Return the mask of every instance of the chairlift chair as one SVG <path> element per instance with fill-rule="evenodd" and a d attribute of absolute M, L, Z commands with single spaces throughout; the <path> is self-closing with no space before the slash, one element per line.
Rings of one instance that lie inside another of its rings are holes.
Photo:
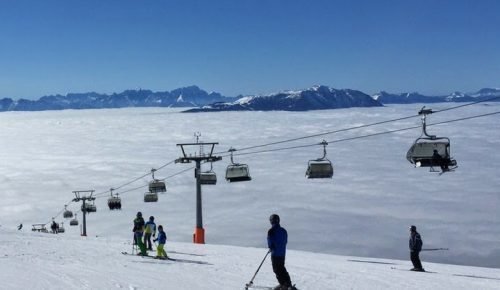
<path fill-rule="evenodd" d="M 208 171 L 202 172 L 200 174 L 200 184 L 205 185 L 215 185 L 217 182 L 217 177 L 215 172 L 213 171 L 212 162 L 210 163 L 212 168 Z"/>
<path fill-rule="evenodd" d="M 92 212 L 96 212 L 96 206 L 94 202 L 90 203 L 85 202 L 81 207 L 82 212 L 88 212 L 88 213 Z"/>
<path fill-rule="evenodd" d="M 108 198 L 108 206 L 110 210 L 119 209 L 121 209 L 121 198 L 117 195 L 119 194 L 113 194 L 113 188 L 111 188 L 110 191 L 111 196 L 112 197 Z"/>
<path fill-rule="evenodd" d="M 305 174 L 307 178 L 311 179 L 322 178 L 332 178 L 334 171 L 331 161 L 326 158 L 326 146 L 328 143 L 324 140 L 319 144 L 323 146 L 323 157 L 313 160 L 309 160 L 307 169 Z"/>
<path fill-rule="evenodd" d="M 117 196 L 113 196 L 113 197 L 108 198 L 108 206 L 110 210 L 121 209 L 121 198 Z"/>
<path fill-rule="evenodd" d="M 446 137 L 437 137 L 434 135 L 429 135 L 426 131 L 426 115 L 432 113 L 432 110 L 423 108 L 418 114 L 422 115 L 422 133 L 420 137 L 416 139 L 408 151 L 406 157 L 408 161 L 416 167 L 430 167 L 430 171 L 436 171 L 433 167 L 441 167 L 444 171 L 444 169 L 448 170 L 456 168 L 457 164 L 456 160 L 452 159 L 450 153 L 450 139 Z"/>
<path fill-rule="evenodd" d="M 231 164 L 227 166 L 226 173 L 225 179 L 230 182 L 251 181 L 251 178 L 248 165 L 244 164 L 236 163 L 233 162 L 233 152 L 237 150 L 233 148 L 229 149 L 231 160 Z"/>
<path fill-rule="evenodd" d="M 48 233 L 48 231 L 45 226 L 45 224 L 33 224 L 32 227 L 32 231 L 34 231 Z"/>
<path fill-rule="evenodd" d="M 73 212 L 68 210 L 67 209 L 67 205 L 63 206 L 65 207 L 65 209 L 63 213 L 63 217 L 66 218 L 72 218 L 73 216 Z"/>
<path fill-rule="evenodd" d="M 151 169 L 152 178 L 153 180 L 149 182 L 149 191 L 152 192 L 166 192 L 166 186 L 165 182 L 155 178 L 154 176 L 154 172 L 157 170 L 153 168 L 154 169 Z"/>
<path fill-rule="evenodd" d="M 217 182 L 217 177 L 215 173 L 216 172 L 202 172 L 200 175 L 200 183 L 203 185 L 215 185 Z"/>
<path fill-rule="evenodd" d="M 79 224 L 75 213 L 73 220 L 72 218 L 70 221 L 70 226 L 77 226 Z"/>
<path fill-rule="evenodd" d="M 158 200 L 158 196 L 157 192 L 147 192 L 145 193 L 144 194 L 144 202 L 157 202 Z"/>

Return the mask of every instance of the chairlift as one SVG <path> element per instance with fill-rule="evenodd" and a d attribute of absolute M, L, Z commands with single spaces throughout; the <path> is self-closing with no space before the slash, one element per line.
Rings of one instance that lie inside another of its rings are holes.
<path fill-rule="evenodd" d="M 65 231 L 64 226 L 62 221 L 59 226 L 57 228 L 57 233 L 64 233 Z"/>
<path fill-rule="evenodd" d="M 96 212 L 96 206 L 93 200 L 92 203 L 83 202 L 85 203 L 83 204 L 82 204 L 81 208 L 82 212 L 86 212 L 88 213 L 92 212 Z"/>
<path fill-rule="evenodd" d="M 329 144 L 324 140 L 319 144 L 323 146 L 323 157 L 313 160 L 309 160 L 307 169 L 305 174 L 307 178 L 311 179 L 320 178 L 332 178 L 334 171 L 331 161 L 326 158 L 326 146 Z"/>
<path fill-rule="evenodd" d="M 75 214 L 73 219 L 70 220 L 70 226 L 77 226 L 79 224 L 77 218 L 76 214 Z"/>
<path fill-rule="evenodd" d="M 154 174 L 154 172 L 157 170 L 155 169 L 151 169 L 152 179 L 154 179 L 150 182 L 149 183 L 149 191 L 152 192 L 167 192 L 165 182 L 158 179 L 155 179 Z"/>
<path fill-rule="evenodd" d="M 145 193 L 144 194 L 144 202 L 157 202 L 158 200 L 158 196 L 157 192 L 147 192 Z"/>
<path fill-rule="evenodd" d="M 225 179 L 230 182 L 250 181 L 251 177 L 249 172 L 249 168 L 247 164 L 234 163 L 233 158 L 233 152 L 237 150 L 233 148 L 229 149 L 231 160 L 231 164 L 227 166 Z"/>
<path fill-rule="evenodd" d="M 426 115 L 432 113 L 432 109 L 426 109 L 424 107 L 419 111 L 419 115 L 422 115 L 422 133 L 420 137 L 416 139 L 408 151 L 406 156 L 408 161 L 416 167 L 429 167 L 431 172 L 438 172 L 433 167 L 440 167 L 443 172 L 452 170 L 457 167 L 457 162 L 450 156 L 450 139 L 446 137 L 438 137 L 434 135 L 429 135 L 426 130 Z"/>
<path fill-rule="evenodd" d="M 200 175 L 200 184 L 205 185 L 215 185 L 217 182 L 217 178 L 216 174 L 213 170 L 213 165 L 210 161 L 211 167 L 209 171 L 201 172 Z"/>
<path fill-rule="evenodd" d="M 121 208 L 121 198 L 118 196 L 118 192 L 117 194 L 113 194 L 113 188 L 110 189 L 111 196 L 112 197 L 108 198 L 108 206 L 110 210 L 114 210 L 116 209 L 120 210 Z"/>
<path fill-rule="evenodd" d="M 64 206 L 65 209 L 63 213 L 63 217 L 66 218 L 72 218 L 73 216 L 73 212 L 68 210 L 67 209 L 67 205 Z"/>
<path fill-rule="evenodd" d="M 49 233 L 48 232 L 48 231 L 45 226 L 47 224 L 33 224 L 32 227 L 32 231 L 37 232 Z"/>

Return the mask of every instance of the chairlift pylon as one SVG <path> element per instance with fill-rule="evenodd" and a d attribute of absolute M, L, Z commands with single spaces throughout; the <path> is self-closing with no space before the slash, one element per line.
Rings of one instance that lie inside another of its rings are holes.
<path fill-rule="evenodd" d="M 425 105 L 417 114 L 422 115 L 422 133 L 414 142 L 408 151 L 406 157 L 408 161 L 416 167 L 429 167 L 431 172 L 436 172 L 435 167 L 440 167 L 443 172 L 452 170 L 457 167 L 457 163 L 455 159 L 451 158 L 450 151 L 450 139 L 447 137 L 438 137 L 435 135 L 428 135 L 426 128 L 426 116 L 433 113 L 431 109 L 425 109 Z"/>
<path fill-rule="evenodd" d="M 329 144 L 324 140 L 318 145 L 323 145 L 323 157 L 317 159 L 309 160 L 307 169 L 305 174 L 307 178 L 311 179 L 322 178 L 332 178 L 334 171 L 332 164 L 330 160 L 326 158 L 326 146 Z"/>
<path fill-rule="evenodd" d="M 227 166 L 226 173 L 225 179 L 230 182 L 251 181 L 251 177 L 249 172 L 249 168 L 247 164 L 234 163 L 233 158 L 233 153 L 237 150 L 233 148 L 230 148 L 229 151 L 230 152 L 231 164 Z"/>

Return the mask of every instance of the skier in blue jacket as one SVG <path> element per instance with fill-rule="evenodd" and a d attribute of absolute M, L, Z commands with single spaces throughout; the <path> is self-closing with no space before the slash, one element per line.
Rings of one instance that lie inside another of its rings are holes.
<path fill-rule="evenodd" d="M 292 285 L 290 277 L 285 267 L 286 246 L 288 237 L 287 232 L 284 228 L 280 226 L 280 217 L 276 214 L 272 214 L 270 217 L 270 222 L 272 226 L 268 232 L 267 238 L 268 246 L 270 250 L 271 254 L 271 258 L 273 270 L 280 285 L 276 286 L 273 290 L 296 290 L 296 288 Z"/>
<path fill-rule="evenodd" d="M 168 259 L 168 254 L 167 256 L 165 249 L 164 251 L 164 246 L 166 242 L 167 238 L 162 225 L 159 225 L 158 230 L 158 238 L 153 240 L 155 241 L 154 242 L 158 241 L 157 254 L 158 255 L 154 258 L 161 259 Z"/>

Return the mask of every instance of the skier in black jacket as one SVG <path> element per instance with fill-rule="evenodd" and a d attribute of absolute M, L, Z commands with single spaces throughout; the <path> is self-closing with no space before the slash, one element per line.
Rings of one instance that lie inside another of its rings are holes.
<path fill-rule="evenodd" d="M 414 268 L 410 269 L 413 271 L 425 271 L 422 266 L 419 256 L 419 254 L 422 249 L 422 247 L 423 243 L 420 235 L 416 230 L 416 226 L 412 225 L 411 224 L 410 230 L 409 245 L 410 253 L 410 257 Z"/>

